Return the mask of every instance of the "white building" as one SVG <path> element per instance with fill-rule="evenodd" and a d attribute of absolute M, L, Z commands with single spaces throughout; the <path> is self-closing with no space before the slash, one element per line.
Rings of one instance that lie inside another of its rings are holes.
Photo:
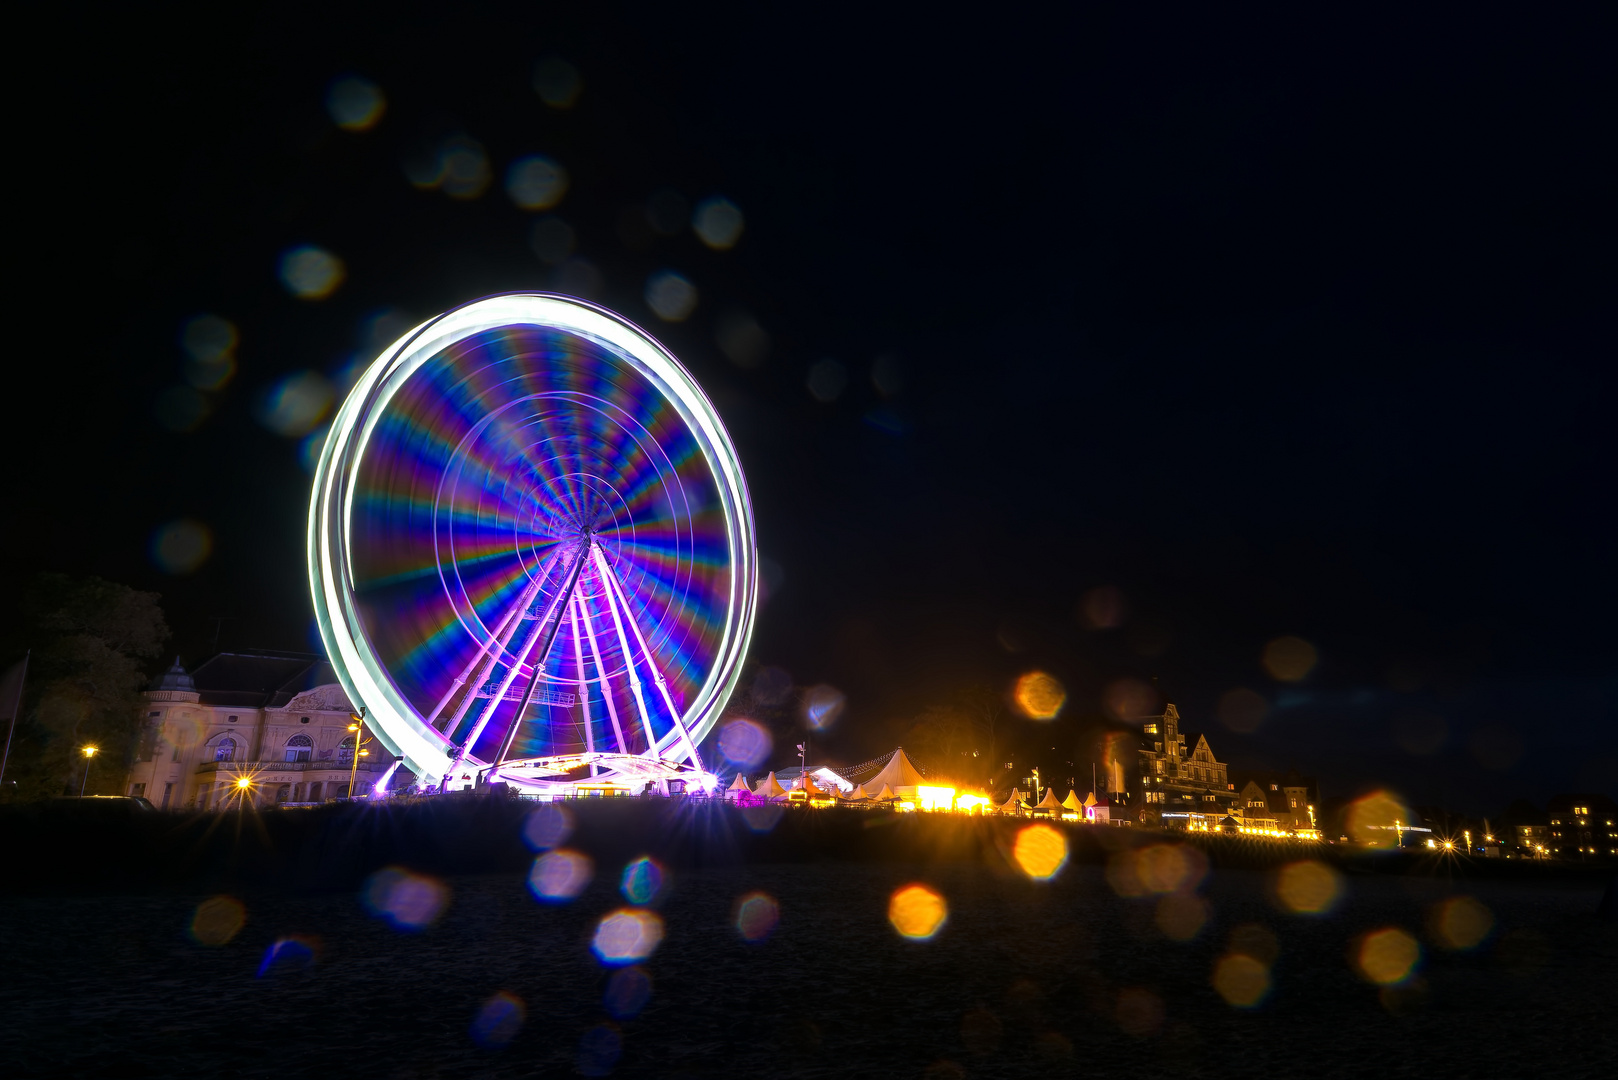
<path fill-rule="evenodd" d="M 350 704 L 328 662 L 302 653 L 218 653 L 189 674 L 177 662 L 146 691 L 145 724 L 125 791 L 164 809 L 233 807 L 241 793 L 257 806 L 315 804 L 347 795 L 354 750 Z M 356 784 L 359 794 L 368 793 L 396 759 L 367 733 Z"/>

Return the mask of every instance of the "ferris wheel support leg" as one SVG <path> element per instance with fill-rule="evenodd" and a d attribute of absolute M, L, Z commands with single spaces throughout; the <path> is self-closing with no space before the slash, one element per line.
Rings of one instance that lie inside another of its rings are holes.
<path fill-rule="evenodd" d="M 506 635 L 509 627 L 514 633 L 516 620 L 532 601 L 534 594 L 546 578 L 556 557 L 553 552 L 518 601 L 509 608 L 500 622 L 443 696 L 427 716 L 429 724 L 436 725 L 440 714 L 457 692 L 467 681 L 490 653 L 496 641 Z M 454 720 L 458 721 L 464 714 L 464 703 Z M 502 652 L 510 640 L 508 635 L 507 641 L 502 644 Z M 470 702 L 473 695 L 468 693 L 466 704 Z"/>
<path fill-rule="evenodd" d="M 511 643 L 523 622 L 522 615 L 526 611 L 545 582 L 557 556 L 555 552 L 513 605 L 509 609 L 501 624 L 503 636 L 499 641 L 499 649 L 491 647 L 498 634 L 492 637 L 481 651 L 479 656 L 467 669 L 469 673 L 474 665 L 478 668 L 477 676 L 470 689 L 445 723 L 443 730 L 447 738 L 451 737 L 478 696 L 476 690 L 488 681 L 501 657 L 508 654 Z M 455 689 L 452 685 L 451 693 L 445 696 L 446 704 Z M 429 721 L 436 727 L 436 716 Z"/>
<path fill-rule="evenodd" d="M 593 623 L 587 610 L 583 610 L 582 599 L 579 605 L 584 616 L 584 626 L 594 661 L 599 682 L 619 753 L 626 754 L 630 752 L 622 730 L 621 722 L 606 677 L 598 640 Z"/>
<path fill-rule="evenodd" d="M 512 726 L 500 754 L 496 755 L 495 764 L 499 763 L 522 722 L 522 716 L 538 683 L 540 670 L 553 643 L 560 624 L 560 605 L 570 597 L 585 561 L 581 550 L 575 552 L 566 585 L 550 602 L 538 626 L 514 661 L 471 730 L 459 747 L 451 765 L 451 770 L 459 767 L 471 751 L 530 656 L 534 654 L 536 646 L 543 642 L 543 647 L 532 664 L 533 674 L 512 721 Z"/>
<path fill-rule="evenodd" d="M 632 692 L 642 724 L 649 752 L 655 756 L 657 743 L 646 705 L 641 680 L 636 670 L 621 616 L 615 598 L 610 572 L 598 545 L 592 545 L 591 553 L 603 584 L 603 591 L 623 656 Z"/>
<path fill-rule="evenodd" d="M 647 641 L 630 609 L 626 593 L 615 573 L 607 565 L 606 572 L 609 589 L 615 590 L 627 621 L 632 629 L 645 661 L 673 723 L 690 756 L 690 763 L 700 771 L 702 767 L 699 754 L 679 711 L 675 706 L 668 688 L 666 678 L 656 663 Z"/>
<path fill-rule="evenodd" d="M 579 623 L 579 610 L 580 602 L 576 592 L 569 602 L 569 614 L 578 682 L 577 687 L 587 754 L 595 754 L 595 749 L 588 697 L 588 693 Z M 592 760 L 589 765 L 590 774 L 593 778 L 598 775 L 596 763 Z"/>

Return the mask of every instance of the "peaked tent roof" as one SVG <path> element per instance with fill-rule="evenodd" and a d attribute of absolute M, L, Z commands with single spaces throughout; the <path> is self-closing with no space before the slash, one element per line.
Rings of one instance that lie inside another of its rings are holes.
<path fill-rule="evenodd" d="M 1007 799 L 1003 804 L 1000 804 L 999 809 L 1008 810 L 1025 809 L 1026 805 L 1022 791 L 1013 787 Z"/>
<path fill-rule="evenodd" d="M 751 794 L 752 790 L 747 782 L 744 775 L 738 773 L 726 790 L 733 792 L 739 792 L 744 791 Z"/>
<path fill-rule="evenodd" d="M 1061 804 L 1064 808 L 1075 811 L 1083 811 L 1085 803 L 1081 802 L 1076 794 L 1076 790 L 1070 790 L 1068 796 L 1063 799 Z"/>
<path fill-rule="evenodd" d="M 769 798 L 780 797 L 786 795 L 786 790 L 777 782 L 776 774 L 772 770 L 764 780 L 760 782 L 754 793 L 762 797 Z"/>
<path fill-rule="evenodd" d="M 873 797 L 880 801 L 892 800 L 896 797 L 890 785 L 884 784 L 877 795 Z"/>
<path fill-rule="evenodd" d="M 1094 791 L 1088 793 L 1082 805 L 1085 807 L 1092 807 L 1099 804 L 1105 800 L 1098 800 Z"/>
<path fill-rule="evenodd" d="M 897 748 L 880 771 L 865 783 L 870 788 L 890 787 L 894 789 L 924 785 L 928 782 L 901 748 Z"/>
<path fill-rule="evenodd" d="M 1062 808 L 1061 802 L 1057 800 L 1054 794 L 1054 790 L 1047 788 L 1045 796 L 1037 805 L 1038 807 L 1053 810 L 1057 810 Z"/>
<path fill-rule="evenodd" d="M 863 784 L 859 784 L 845 797 L 852 801 L 864 800 L 870 798 Z"/>

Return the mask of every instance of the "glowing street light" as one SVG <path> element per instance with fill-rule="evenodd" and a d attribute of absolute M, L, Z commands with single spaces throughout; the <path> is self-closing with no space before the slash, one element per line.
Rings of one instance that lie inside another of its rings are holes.
<path fill-rule="evenodd" d="M 363 727 L 366 714 L 366 710 L 363 706 L 358 715 L 351 714 L 352 723 L 348 726 L 347 731 L 354 733 L 354 752 L 352 758 L 350 783 L 348 787 L 347 796 L 351 801 L 354 797 L 355 785 L 357 781 L 357 769 L 359 757 L 368 755 L 368 751 L 362 748 L 374 740 L 364 737 Z"/>
<path fill-rule="evenodd" d="M 91 762 L 95 754 L 99 752 L 99 748 L 93 745 L 87 745 L 80 750 L 84 755 L 86 759 L 85 769 L 83 778 L 81 782 L 81 798 L 85 794 Z"/>

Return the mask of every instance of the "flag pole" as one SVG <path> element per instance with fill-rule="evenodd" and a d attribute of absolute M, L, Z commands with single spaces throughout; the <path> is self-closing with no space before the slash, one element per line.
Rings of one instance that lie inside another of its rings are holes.
<path fill-rule="evenodd" d="M 12 703 L 11 711 L 10 724 L 3 757 L 0 757 L 0 783 L 3 783 L 4 773 L 9 761 L 9 753 L 14 733 L 17 716 L 21 709 L 23 700 L 27 670 L 31 653 L 31 649 L 26 652 L 18 682 L 16 694 Z"/>

